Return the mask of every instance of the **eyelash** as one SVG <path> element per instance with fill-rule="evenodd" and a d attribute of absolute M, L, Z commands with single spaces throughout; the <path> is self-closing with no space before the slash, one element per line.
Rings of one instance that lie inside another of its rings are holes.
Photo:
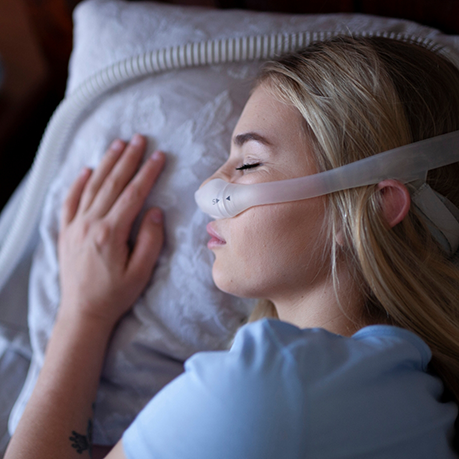
<path fill-rule="evenodd" d="M 261 164 L 259 163 L 254 163 L 250 164 L 244 164 L 241 166 L 236 168 L 236 170 L 241 171 L 239 170 L 244 170 L 254 168 L 259 166 Z"/>

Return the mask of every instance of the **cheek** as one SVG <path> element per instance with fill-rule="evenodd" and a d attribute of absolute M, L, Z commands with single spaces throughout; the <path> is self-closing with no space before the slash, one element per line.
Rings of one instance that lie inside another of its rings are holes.
<path fill-rule="evenodd" d="M 268 274 L 265 266 L 275 266 L 275 262 L 278 251 L 278 247 L 281 243 L 278 233 L 269 223 L 275 220 L 270 216 L 271 212 L 266 205 L 264 209 L 261 207 L 250 209 L 229 222 L 229 236 L 225 253 L 222 252 L 221 265 L 221 270 L 223 275 L 230 275 L 232 281 L 241 285 L 241 281 L 249 283 L 256 283 Z"/>
<path fill-rule="evenodd" d="M 263 290 L 283 283 L 296 282 L 307 277 L 307 271 L 312 269 L 311 264 L 322 256 L 317 249 L 323 248 L 323 206 L 316 203 L 297 202 L 277 205 L 262 206 L 250 209 L 234 219 L 228 220 L 229 237 L 225 248 L 217 255 L 214 267 L 214 280 L 220 288 L 242 296 L 262 296 Z"/>
<path fill-rule="evenodd" d="M 272 253 L 279 266 L 281 273 L 286 271 L 290 275 L 296 270 L 301 270 L 319 257 L 324 245 L 325 239 L 324 224 L 323 226 L 324 216 L 323 207 L 317 204 L 303 201 L 295 203 L 287 203 L 283 205 L 279 205 L 279 211 L 275 214 L 265 224 L 266 240 L 269 239 L 272 249 Z"/>

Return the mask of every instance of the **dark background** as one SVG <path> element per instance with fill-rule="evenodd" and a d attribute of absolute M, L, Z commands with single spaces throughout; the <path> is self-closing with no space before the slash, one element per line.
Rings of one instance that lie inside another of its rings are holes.
<path fill-rule="evenodd" d="M 39 142 L 48 120 L 64 94 L 68 61 L 72 46 L 72 26 L 71 13 L 79 0 L 0 0 L 0 52 L 6 72 L 4 84 L 0 89 L 0 209 L 4 205 L 32 163 Z M 224 9 L 233 8 L 294 13 L 315 14 L 346 12 L 362 13 L 407 19 L 439 29 L 446 33 L 459 35 L 459 0 L 171 0 L 166 3 L 205 6 Z"/>

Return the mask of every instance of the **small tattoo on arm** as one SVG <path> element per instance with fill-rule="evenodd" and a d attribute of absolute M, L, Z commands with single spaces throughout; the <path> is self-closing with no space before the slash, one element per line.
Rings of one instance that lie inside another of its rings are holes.
<path fill-rule="evenodd" d="M 75 431 L 72 431 L 72 436 L 68 437 L 70 441 L 73 442 L 71 446 L 75 449 L 78 454 L 83 454 L 84 451 L 88 450 L 89 456 L 91 459 L 92 457 L 92 422 L 90 418 L 88 422 L 87 434 L 85 435 L 80 434 Z"/>
<path fill-rule="evenodd" d="M 85 451 L 89 449 L 89 444 L 86 436 L 80 434 L 75 431 L 72 431 L 72 436 L 68 438 L 73 442 L 71 446 L 76 450 L 78 454 L 82 454 Z"/>

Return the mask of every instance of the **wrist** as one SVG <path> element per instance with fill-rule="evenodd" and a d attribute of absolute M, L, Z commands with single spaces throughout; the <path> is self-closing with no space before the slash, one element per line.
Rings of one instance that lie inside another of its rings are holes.
<path fill-rule="evenodd" d="M 54 368 L 54 370 L 50 370 L 50 374 L 54 374 L 57 367 L 60 369 L 64 366 L 70 363 L 75 370 L 84 371 L 90 374 L 100 374 L 102 364 L 112 333 L 113 328 L 104 324 L 99 321 L 66 311 L 59 311 L 50 339 L 47 346 L 44 364 L 44 368 Z"/>
<path fill-rule="evenodd" d="M 115 320 L 100 316 L 80 310 L 77 308 L 66 307 L 65 303 L 61 303 L 56 319 L 54 327 L 56 329 L 68 330 L 66 332 L 74 331 L 78 334 L 87 335 L 95 335 L 107 338 L 109 338 L 116 324 Z"/>

